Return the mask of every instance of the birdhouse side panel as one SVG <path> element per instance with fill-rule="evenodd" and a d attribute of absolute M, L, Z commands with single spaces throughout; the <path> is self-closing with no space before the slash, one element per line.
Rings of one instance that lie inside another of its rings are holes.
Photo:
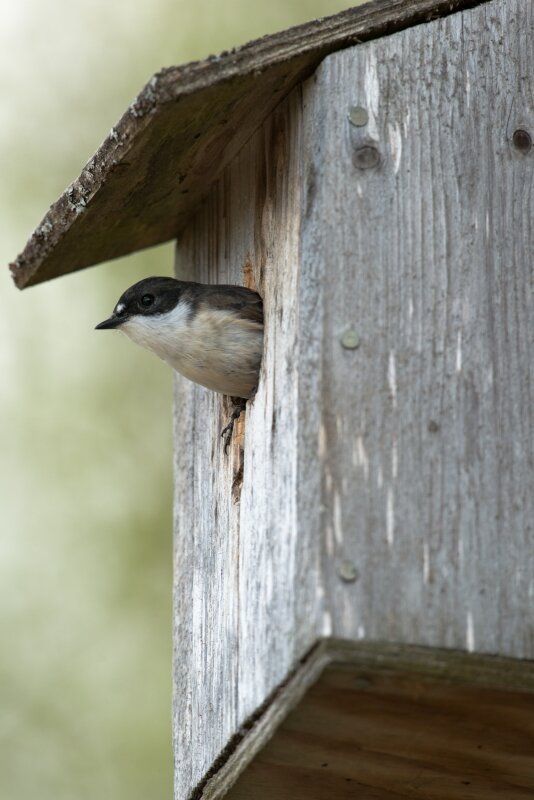
<path fill-rule="evenodd" d="M 534 658 L 534 552 L 532 541 L 534 514 L 534 372 L 532 368 L 534 319 L 532 272 L 534 201 L 534 94 L 530 77 L 534 72 L 534 9 L 520 0 L 496 1 L 328 56 L 304 89 L 306 161 L 314 186 L 303 222 L 301 275 L 313 275 L 324 320 L 321 345 L 322 429 L 320 449 L 324 516 L 323 560 L 332 633 L 342 637 L 407 642 Z M 307 329 L 316 334 L 312 318 Z"/>

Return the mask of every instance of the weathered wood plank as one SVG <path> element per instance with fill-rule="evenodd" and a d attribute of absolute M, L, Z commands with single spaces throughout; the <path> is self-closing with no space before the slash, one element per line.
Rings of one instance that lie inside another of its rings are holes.
<path fill-rule="evenodd" d="M 247 791 L 255 798 L 257 791 L 267 790 L 274 793 L 281 777 L 275 769 L 271 771 L 268 750 L 260 752 L 292 708 L 296 706 L 328 665 L 344 666 L 352 687 L 369 685 L 370 676 L 403 674 L 415 685 L 420 680 L 444 683 L 454 686 L 505 690 L 515 692 L 520 696 L 525 692 L 534 693 L 534 662 L 454 651 L 380 642 L 355 642 L 347 640 L 322 639 L 284 684 L 244 726 L 246 732 L 211 780 L 207 782 L 202 797 L 211 800 L 222 796 L 235 782 L 254 758 L 251 770 L 247 771 L 235 790 L 236 797 Z M 339 785 L 330 783 L 331 797 L 338 797 Z M 268 765 L 264 781 L 258 780 L 258 771 Z M 287 797 L 287 785 L 282 784 Z M 358 680 L 351 680 L 354 674 Z"/>
<path fill-rule="evenodd" d="M 308 214 L 303 220 L 300 308 L 314 305 L 323 316 L 309 315 L 300 341 L 322 330 L 320 374 L 322 417 L 321 439 L 307 458 L 321 460 L 324 491 L 315 511 L 323 510 L 324 540 L 323 567 L 328 589 L 329 630 L 341 637 L 411 642 L 528 657 L 534 657 L 534 413 L 534 318 L 532 256 L 534 249 L 534 151 L 522 152 L 511 143 L 516 128 L 534 132 L 534 11 L 531 3 L 503 0 L 329 56 L 305 88 L 308 195 Z M 351 105 L 366 108 L 369 124 L 355 128 L 346 118 Z M 361 337 L 358 349 L 343 349 L 339 335 L 353 327 Z M 354 582 L 340 581 L 339 570 L 345 559 L 356 572 Z"/>
<path fill-rule="evenodd" d="M 244 764 L 242 724 L 256 712 L 320 635 L 389 640 L 534 658 L 533 443 L 533 290 L 531 270 L 534 154 L 512 146 L 514 129 L 534 130 L 534 103 L 528 78 L 534 71 L 533 9 L 518 0 L 496 0 L 484 6 L 327 57 L 313 78 L 286 99 L 226 169 L 178 246 L 178 274 L 212 282 L 240 282 L 249 267 L 266 306 L 266 348 L 258 394 L 247 413 L 245 453 L 237 440 L 228 463 L 217 439 L 224 422 L 224 402 L 201 388 L 176 380 L 175 744 L 177 798 L 216 796 L 232 776 L 222 768 L 237 753 Z M 348 110 L 355 104 L 366 108 L 370 120 L 359 128 L 348 123 Z M 352 327 L 361 341 L 356 349 L 343 348 L 339 338 Z"/>
<path fill-rule="evenodd" d="M 217 177 L 276 105 L 304 78 L 310 75 L 326 54 L 363 40 L 383 35 L 482 1 L 478 0 L 375 0 L 363 6 L 286 30 L 202 61 L 162 70 L 151 78 L 80 175 L 51 208 L 11 267 L 16 284 L 21 288 L 175 238 L 182 231 Z"/>
<path fill-rule="evenodd" d="M 329 663 L 358 665 L 362 670 L 379 671 L 400 671 L 424 676 L 453 684 L 458 683 L 475 687 L 485 687 L 534 693 L 534 660 L 520 659 L 455 650 L 381 641 L 359 641 L 328 638 L 322 640 L 321 646 Z"/>
<path fill-rule="evenodd" d="M 359 663 L 357 649 L 353 652 L 354 663 L 331 664 L 241 776 L 227 795 L 229 800 L 288 800 L 370 798 L 381 800 L 406 797 L 424 800 L 488 800 L 492 798 L 529 798 L 534 792 L 533 726 L 534 693 L 492 686 L 473 686 L 454 673 L 454 664 L 470 661 L 466 656 L 441 654 L 444 662 L 449 661 L 448 677 L 438 677 L 411 670 L 407 672 L 390 660 L 380 664 L 378 646 L 375 660 L 364 657 Z M 517 669 L 516 663 L 496 658 L 496 676 L 505 681 L 507 668 Z M 403 655 L 408 663 L 411 653 L 407 647 Z M 492 665 L 492 658 L 478 659 Z"/>
<path fill-rule="evenodd" d="M 174 736 L 177 756 L 176 796 L 183 799 L 196 787 L 198 797 L 215 761 L 231 745 L 242 724 L 283 680 L 318 637 L 321 615 L 320 538 L 299 526 L 299 503 L 310 502 L 301 486 L 297 488 L 301 403 L 298 393 L 298 237 L 300 218 L 301 91 L 297 89 L 277 110 L 236 159 L 179 243 L 177 265 L 179 275 L 212 282 L 243 282 L 243 271 L 251 264 L 255 283 L 265 299 L 265 353 L 258 393 L 248 409 L 242 492 L 236 505 L 235 477 L 242 460 L 238 440 L 227 460 L 218 436 L 225 422 L 225 402 L 218 396 L 178 378 L 176 385 L 176 438 L 175 685 Z"/>

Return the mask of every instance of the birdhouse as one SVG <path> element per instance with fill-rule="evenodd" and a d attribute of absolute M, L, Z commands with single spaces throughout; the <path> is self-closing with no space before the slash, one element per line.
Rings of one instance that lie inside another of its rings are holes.
<path fill-rule="evenodd" d="M 207 283 L 241 284 L 257 290 L 264 300 L 264 350 L 258 389 L 236 429 L 227 455 L 219 439 L 229 411 L 225 398 L 177 376 L 175 384 L 174 735 L 176 799 L 237 798 L 525 797 L 534 787 L 530 721 L 534 706 L 534 470 L 533 272 L 534 219 L 534 12 L 525 0 L 379 0 L 269 37 L 201 62 L 163 70 L 151 79 L 79 176 L 48 212 L 11 269 L 20 288 L 175 238 L 177 277 Z"/>

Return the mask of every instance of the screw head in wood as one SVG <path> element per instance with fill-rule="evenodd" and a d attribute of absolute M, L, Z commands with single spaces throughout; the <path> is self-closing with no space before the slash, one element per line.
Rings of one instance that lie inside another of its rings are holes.
<path fill-rule="evenodd" d="M 355 582 L 359 577 L 359 572 L 354 563 L 350 560 L 344 559 L 338 565 L 337 569 L 337 573 L 340 578 L 343 582 L 350 583 Z"/>
<path fill-rule="evenodd" d="M 512 138 L 512 142 L 515 149 L 523 153 L 529 152 L 532 146 L 532 138 L 530 134 L 526 130 L 522 129 L 518 129 L 514 131 Z"/>
<path fill-rule="evenodd" d="M 348 118 L 351 124 L 357 127 L 364 127 L 368 122 L 369 118 L 367 110 L 365 108 L 358 106 L 351 106 L 348 113 Z"/>
<path fill-rule="evenodd" d="M 340 340 L 341 345 L 346 349 L 352 350 L 358 348 L 360 344 L 360 339 L 357 333 L 353 328 L 349 328 L 341 335 Z"/>

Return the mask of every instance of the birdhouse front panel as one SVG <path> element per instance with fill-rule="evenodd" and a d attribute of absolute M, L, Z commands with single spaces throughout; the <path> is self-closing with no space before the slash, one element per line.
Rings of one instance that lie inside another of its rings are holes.
<path fill-rule="evenodd" d="M 320 522 L 314 502 L 320 490 L 318 465 L 304 465 L 313 481 L 303 482 L 303 462 L 308 456 L 308 436 L 317 437 L 320 407 L 306 386 L 317 372 L 312 348 L 301 340 L 299 302 L 301 280 L 299 242 L 302 203 L 303 97 L 300 86 L 281 104 L 230 165 L 177 245 L 176 277 L 215 283 L 241 283 L 258 291 L 264 299 L 265 332 L 263 360 L 257 392 L 237 426 L 227 455 L 220 436 L 230 406 L 223 397 L 177 377 L 175 395 L 176 488 L 175 511 L 175 616 L 176 624 L 174 733 L 178 757 L 176 796 L 185 797 L 185 787 L 200 778 L 245 722 L 279 686 L 321 635 L 323 596 L 320 574 Z"/>

